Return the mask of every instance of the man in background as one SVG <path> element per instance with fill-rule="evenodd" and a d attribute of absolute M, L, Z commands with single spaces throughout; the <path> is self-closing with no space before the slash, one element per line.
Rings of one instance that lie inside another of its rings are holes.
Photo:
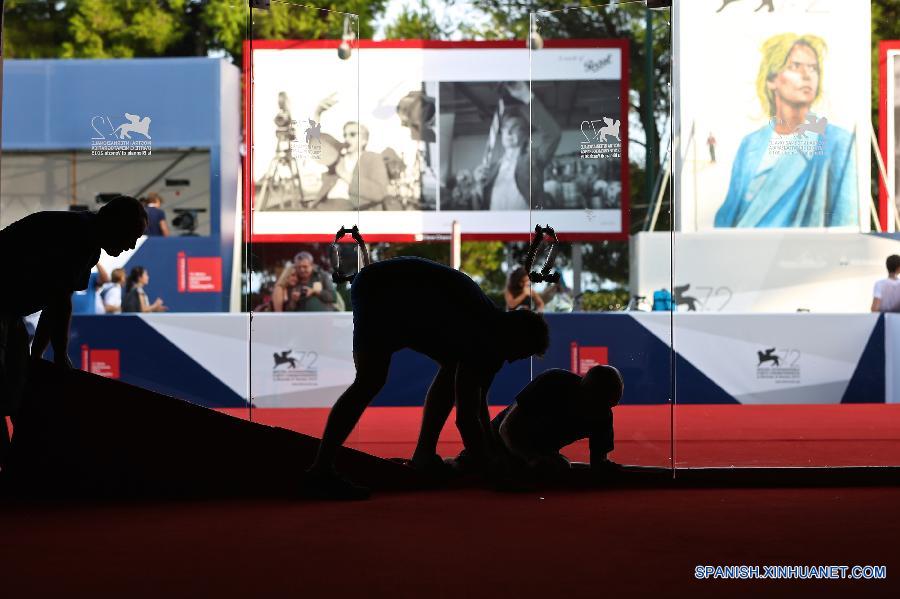
<path fill-rule="evenodd" d="M 154 192 L 150 192 L 146 197 L 145 202 L 145 206 L 148 218 L 148 225 L 145 234 L 148 236 L 170 236 L 170 230 L 166 218 L 165 211 L 161 208 L 163 201 L 160 195 Z"/>
<path fill-rule="evenodd" d="M 895 254 L 888 257 L 886 261 L 886 266 L 888 273 L 888 277 L 875 283 L 871 308 L 871 312 L 900 312 L 900 255 Z"/>
<path fill-rule="evenodd" d="M 291 291 L 291 299 L 296 306 L 296 311 L 309 311 L 313 312 L 330 311 L 335 311 L 336 293 L 331 279 L 328 274 L 315 267 L 313 256 L 309 253 L 304 251 L 297 254 L 294 259 L 295 270 L 297 275 L 298 283 Z"/>

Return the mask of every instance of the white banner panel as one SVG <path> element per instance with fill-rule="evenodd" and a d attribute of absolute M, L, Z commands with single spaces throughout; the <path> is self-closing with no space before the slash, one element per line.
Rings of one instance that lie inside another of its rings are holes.
<path fill-rule="evenodd" d="M 351 60 L 340 60 L 331 42 L 263 41 L 253 43 L 253 112 L 248 123 L 252 136 L 252 232 L 255 241 L 328 241 L 340 227 L 358 224 L 368 241 L 415 241 L 431 235 L 448 235 L 456 220 L 464 238 L 524 239 L 531 230 L 530 207 L 542 210 L 558 232 L 573 240 L 624 239 L 627 234 L 628 189 L 627 170 L 628 81 L 623 69 L 626 40 L 565 40 L 566 47 L 544 47 L 530 66 L 528 48 L 518 42 L 361 42 Z M 595 141 L 604 118 L 625 123 L 601 138 L 620 148 L 611 156 L 582 158 L 583 144 Z"/>
<path fill-rule="evenodd" d="M 886 389 L 886 402 L 891 403 L 900 403 L 900 314 L 885 314 L 885 355 Z"/>
<path fill-rule="evenodd" d="M 252 402 L 255 407 L 330 407 L 341 393 L 352 383 L 355 373 L 351 350 L 353 325 L 352 313 L 256 313 L 252 319 L 250 367 Z"/>
<path fill-rule="evenodd" d="M 676 0 L 674 16 L 674 169 L 677 229 L 684 232 L 740 228 L 831 228 L 857 231 L 869 229 L 870 182 L 871 40 L 870 4 L 868 0 L 789 0 L 761 2 L 748 0 Z"/>
<path fill-rule="evenodd" d="M 741 231 L 674 234 L 674 294 L 679 311 L 718 312 L 795 312 L 799 310 L 836 313 L 867 312 L 872 304 L 874 282 L 885 277 L 885 258 L 900 251 L 900 241 L 881 236 L 820 231 L 783 232 L 743 230 Z M 673 284 L 668 262 L 657 259 L 670 251 L 671 238 L 669 233 L 640 233 L 632 237 L 631 254 L 631 293 L 651 298 L 654 290 L 671 288 Z"/>
<path fill-rule="evenodd" d="M 723 314 L 679 314 L 674 317 L 674 344 L 676 352 L 739 402 L 743 404 L 835 404 L 840 403 L 878 319 L 879 314 L 835 315 L 797 314 L 770 315 Z M 668 323 L 645 315 L 635 317 L 659 338 L 666 341 L 672 333 Z"/>

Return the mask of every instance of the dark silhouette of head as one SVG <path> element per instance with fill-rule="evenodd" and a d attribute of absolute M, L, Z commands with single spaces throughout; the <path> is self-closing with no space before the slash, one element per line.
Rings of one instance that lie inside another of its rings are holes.
<path fill-rule="evenodd" d="M 101 207 L 97 215 L 97 228 L 99 245 L 111 256 L 117 256 L 124 251 L 135 248 L 137 239 L 142 236 L 148 224 L 147 212 L 141 202 L 131 196 L 117 196 Z"/>
<path fill-rule="evenodd" d="M 505 342 L 505 359 L 510 362 L 536 355 L 542 357 L 549 347 L 549 329 L 544 319 L 540 314 L 527 310 L 518 310 L 503 313 L 503 338 Z"/>
<path fill-rule="evenodd" d="M 889 274 L 897 274 L 900 269 L 900 255 L 895 254 L 888 257 L 886 261 L 886 267 Z"/>
<path fill-rule="evenodd" d="M 582 385 L 584 397 L 601 409 L 617 405 L 621 398 L 624 390 L 624 383 L 620 373 L 616 368 L 608 365 L 600 365 L 590 368 L 583 378 Z"/>

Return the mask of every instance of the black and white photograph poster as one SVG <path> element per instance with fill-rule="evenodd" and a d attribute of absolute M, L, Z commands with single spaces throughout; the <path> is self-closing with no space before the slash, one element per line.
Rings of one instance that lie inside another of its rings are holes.
<path fill-rule="evenodd" d="M 342 226 L 358 224 L 370 240 L 417 240 L 450 233 L 453 221 L 459 222 L 463 237 L 518 239 L 531 230 L 534 218 L 547 221 L 571 239 L 595 240 L 621 237 L 627 225 L 628 185 L 623 175 L 627 161 L 627 80 L 623 71 L 624 40 L 585 41 L 585 47 L 547 47 L 531 55 L 519 42 L 361 42 L 349 59 L 340 59 L 331 42 L 270 41 L 253 45 L 252 177 L 253 233 L 255 239 L 326 241 Z"/>

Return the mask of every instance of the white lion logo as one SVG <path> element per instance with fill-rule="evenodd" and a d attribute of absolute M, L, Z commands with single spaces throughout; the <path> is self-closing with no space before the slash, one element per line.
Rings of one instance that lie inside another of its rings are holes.
<path fill-rule="evenodd" d="M 597 138 L 602 138 L 604 143 L 606 141 L 606 137 L 609 136 L 615 137 L 618 141 L 622 141 L 619 136 L 620 124 L 620 120 L 616 119 L 615 120 L 607 117 L 603 117 L 603 120 L 606 124 L 606 126 L 602 127 L 597 134 Z"/>
<path fill-rule="evenodd" d="M 119 139 L 131 139 L 130 132 L 139 133 L 150 140 L 149 129 L 151 121 L 149 116 L 142 118 L 139 116 L 125 113 L 125 117 L 129 122 L 122 124 L 114 130 L 114 134 L 118 133 Z"/>

